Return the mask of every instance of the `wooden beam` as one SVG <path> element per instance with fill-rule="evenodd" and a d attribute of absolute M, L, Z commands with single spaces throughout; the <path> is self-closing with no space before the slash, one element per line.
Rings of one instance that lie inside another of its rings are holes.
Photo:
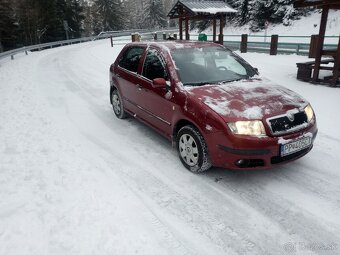
<path fill-rule="evenodd" d="M 337 82 L 340 77 L 340 36 L 339 38 L 338 46 L 334 59 L 333 76 L 331 83 L 332 86 L 336 86 Z"/>
<path fill-rule="evenodd" d="M 217 41 L 216 40 L 216 18 L 214 18 L 213 21 L 213 42 Z"/>
<path fill-rule="evenodd" d="M 185 40 L 190 40 L 189 29 L 189 19 L 187 16 L 185 19 Z"/>
<path fill-rule="evenodd" d="M 220 16 L 220 28 L 219 39 L 219 43 L 222 44 L 223 44 L 224 38 L 223 32 L 224 24 L 224 16 Z"/>
<path fill-rule="evenodd" d="M 179 40 L 183 40 L 183 31 L 182 18 L 179 18 Z"/>
<path fill-rule="evenodd" d="M 339 0 L 328 0 L 310 1 L 302 0 L 298 0 L 293 3 L 294 8 L 298 8 L 315 7 L 321 9 L 327 6 L 330 8 L 328 9 L 340 9 L 340 4 Z"/>
<path fill-rule="evenodd" d="M 316 83 L 319 77 L 319 73 L 321 60 L 325 34 L 327 22 L 328 15 L 329 11 L 329 6 L 328 8 L 327 6 L 323 8 L 321 18 L 319 34 L 319 38 L 317 44 L 316 54 L 314 71 L 313 73 L 313 77 L 312 81 Z"/>

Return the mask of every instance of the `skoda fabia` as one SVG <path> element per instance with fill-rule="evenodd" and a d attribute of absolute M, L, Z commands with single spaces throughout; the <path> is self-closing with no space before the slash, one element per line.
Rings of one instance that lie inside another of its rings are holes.
<path fill-rule="evenodd" d="M 214 43 L 194 42 L 165 41 L 161 42 L 130 43 L 126 45 L 110 68 L 110 99 L 114 113 L 120 120 L 131 114 L 172 141 L 178 151 L 179 158 L 185 167 L 193 172 L 202 172 L 213 166 L 231 169 L 252 169 L 267 168 L 297 159 L 311 151 L 317 132 L 316 119 L 311 105 L 303 98 L 289 89 L 277 85 L 260 77 L 255 69 L 243 59 L 223 46 Z"/>

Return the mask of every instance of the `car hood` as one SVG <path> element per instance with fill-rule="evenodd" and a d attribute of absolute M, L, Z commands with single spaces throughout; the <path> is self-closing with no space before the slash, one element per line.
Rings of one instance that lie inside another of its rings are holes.
<path fill-rule="evenodd" d="M 210 85 L 206 85 L 198 87 L 188 87 L 187 90 L 191 98 L 199 101 L 207 106 L 217 113 L 226 120 L 237 119 L 249 120 L 252 119 L 261 119 L 277 115 L 283 114 L 292 109 L 300 109 L 307 105 L 307 101 L 296 93 L 288 89 L 278 85 L 276 85 L 267 80 L 261 79 L 252 79 L 250 80 L 243 80 L 222 84 Z"/>

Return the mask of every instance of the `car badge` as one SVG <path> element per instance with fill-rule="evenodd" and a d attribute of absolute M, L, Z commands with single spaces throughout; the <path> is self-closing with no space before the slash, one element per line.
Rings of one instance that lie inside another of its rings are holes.
<path fill-rule="evenodd" d="M 288 112 L 287 115 L 288 119 L 292 122 L 294 121 L 295 117 L 294 113 L 290 112 Z"/>

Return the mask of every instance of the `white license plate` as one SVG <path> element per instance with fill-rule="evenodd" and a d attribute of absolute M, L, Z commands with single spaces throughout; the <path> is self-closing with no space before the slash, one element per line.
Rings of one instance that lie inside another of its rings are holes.
<path fill-rule="evenodd" d="M 302 138 L 301 138 L 292 142 L 290 142 L 286 144 L 282 144 L 281 147 L 280 151 L 281 157 L 289 155 L 302 150 L 309 147 L 312 143 L 312 138 L 310 137 L 304 137 Z"/>

